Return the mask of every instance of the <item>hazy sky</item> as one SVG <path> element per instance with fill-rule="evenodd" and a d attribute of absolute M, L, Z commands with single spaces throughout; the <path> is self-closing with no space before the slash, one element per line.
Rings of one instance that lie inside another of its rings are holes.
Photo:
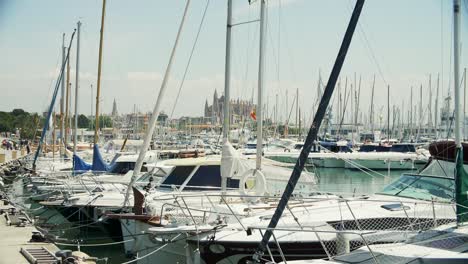
<path fill-rule="evenodd" d="M 343 79 L 362 76 L 361 105 L 362 112 L 368 112 L 372 79 L 376 74 L 376 104 L 386 104 L 386 85 L 391 87 L 391 102 L 400 106 L 409 104 L 409 87 L 414 86 L 414 105 L 419 98 L 419 86 L 423 84 L 423 100 L 425 105 L 429 99 L 428 79 L 431 73 L 433 79 L 432 88 L 435 99 L 437 73 L 441 75 L 441 94 L 446 95 L 452 75 L 452 0 L 394 0 L 390 1 L 368 0 L 364 6 L 359 24 L 341 74 Z M 62 32 L 66 32 L 66 44 L 78 20 L 82 22 L 80 70 L 79 111 L 88 115 L 91 110 L 91 85 L 96 86 L 100 21 L 102 1 L 98 0 L 70 1 L 48 0 L 0 0 L 0 111 L 10 111 L 14 108 L 22 108 L 28 111 L 44 111 L 48 105 L 58 73 L 61 51 Z M 142 112 L 150 111 L 156 99 L 186 1 L 149 0 L 140 1 L 108 0 L 105 21 L 102 85 L 102 112 L 111 112 L 113 99 L 117 101 L 119 112 L 131 112 L 135 104 Z M 316 98 L 319 72 L 326 83 L 354 5 L 355 0 L 268 0 L 268 19 L 265 98 L 271 110 L 277 93 L 281 112 L 285 112 L 286 90 L 290 106 L 295 92 L 299 88 L 299 105 L 308 115 Z M 186 79 L 173 116 L 202 115 L 205 100 L 211 101 L 215 88 L 220 95 L 223 89 L 226 15 L 226 0 L 211 0 Z M 258 22 L 233 28 L 232 98 L 255 99 L 258 67 Z M 207 0 L 192 0 L 163 107 L 164 112 L 171 112 Z M 234 23 L 257 19 L 259 15 L 258 2 L 250 6 L 247 0 L 234 0 Z M 468 1 L 462 0 L 462 68 L 467 66 L 466 45 L 468 38 Z M 72 88 L 75 82 L 74 74 L 76 51 L 74 43 L 71 54 Z"/>

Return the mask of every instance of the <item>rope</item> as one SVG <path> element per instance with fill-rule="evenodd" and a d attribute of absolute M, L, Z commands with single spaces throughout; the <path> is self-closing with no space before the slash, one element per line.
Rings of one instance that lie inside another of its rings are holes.
<path fill-rule="evenodd" d="M 172 119 L 174 112 L 176 106 L 183 86 L 191 63 L 192 57 L 194 53 L 201 31 L 206 16 L 207 10 L 209 6 L 210 0 L 207 0 L 203 14 L 199 26 L 195 39 L 194 43 L 191 50 L 183 76 L 180 84 L 179 87 L 178 93 L 171 111 L 170 119 Z"/>
<path fill-rule="evenodd" d="M 135 262 L 145 258 L 161 250 L 173 242 L 174 242 L 177 237 L 181 236 L 181 234 L 178 235 L 168 243 L 162 246 L 147 254 L 142 256 L 143 257 L 137 257 L 136 259 L 126 262 L 120 264 L 123 264 L 133 263 Z"/>
<path fill-rule="evenodd" d="M 115 242 L 106 243 L 94 244 L 74 244 L 64 243 L 54 242 L 54 244 L 62 246 L 68 246 L 85 247 L 90 247 L 105 246 L 121 244 L 132 241 L 135 239 L 130 239 L 128 240 L 121 241 Z"/>

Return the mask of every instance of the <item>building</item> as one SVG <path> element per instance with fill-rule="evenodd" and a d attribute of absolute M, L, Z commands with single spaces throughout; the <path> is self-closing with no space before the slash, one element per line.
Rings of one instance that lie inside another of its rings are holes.
<path fill-rule="evenodd" d="M 221 124 L 224 117 L 224 95 L 219 97 L 216 89 L 213 96 L 213 101 L 211 105 L 208 104 L 208 100 L 206 100 L 204 110 L 204 118 L 210 120 L 211 120 L 211 124 Z M 256 105 L 249 101 L 245 100 L 241 100 L 238 98 L 230 101 L 230 109 L 231 115 L 230 124 L 236 124 L 240 122 L 246 118 L 250 118 L 250 112 L 254 109 Z"/>

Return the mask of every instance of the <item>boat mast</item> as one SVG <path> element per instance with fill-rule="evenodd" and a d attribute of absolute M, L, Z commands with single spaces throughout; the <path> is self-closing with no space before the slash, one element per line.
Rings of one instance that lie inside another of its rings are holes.
<path fill-rule="evenodd" d="M 283 213 L 293 192 L 295 187 L 304 168 L 305 163 L 310 153 L 313 144 L 318 134 L 321 124 L 326 112 L 342 67 L 358 22 L 361 11 L 364 4 L 364 0 L 357 0 L 356 4 L 354 9 L 339 51 L 326 86 L 318 108 L 308 133 L 303 147 L 284 192 L 272 217 L 267 229 L 264 234 L 257 250 L 253 258 L 256 261 L 260 261 L 265 251 L 267 250 L 268 244 L 272 234 L 271 230 L 275 228 Z"/>
<path fill-rule="evenodd" d="M 461 113 L 461 105 L 460 98 L 461 100 L 460 87 L 459 72 L 460 70 L 459 63 L 460 42 L 459 38 L 460 32 L 460 0 L 454 0 L 454 80 L 455 96 L 454 100 L 455 108 L 455 142 L 458 148 L 462 148 L 461 141 L 461 132 L 462 125 L 461 127 L 462 122 Z"/>
<path fill-rule="evenodd" d="M 464 68 L 463 81 L 464 79 L 464 89 L 463 110 L 463 129 L 462 140 L 464 140 L 466 135 L 466 131 L 465 130 L 466 126 L 465 122 L 466 116 L 466 76 L 466 68 Z"/>
<path fill-rule="evenodd" d="M 75 104 L 74 131 L 74 135 L 73 154 L 76 155 L 77 138 L 78 138 L 77 134 L 78 130 L 78 99 L 79 79 L 79 68 L 80 48 L 80 31 L 81 23 L 79 20 L 77 23 L 77 46 L 76 65 L 76 69 L 75 78 L 76 76 L 75 83 Z"/>
<path fill-rule="evenodd" d="M 438 102 L 439 90 L 439 86 L 440 80 L 439 75 L 438 73 L 437 80 L 437 86 L 435 100 L 435 118 L 434 122 L 435 130 L 435 136 L 437 140 L 438 132 Z"/>
<path fill-rule="evenodd" d="M 66 79 L 62 78 L 61 83 L 61 89 L 60 108 L 60 144 L 59 150 L 61 158 L 66 153 L 62 153 L 62 149 L 61 147 L 64 137 L 64 108 L 65 88 L 65 80 Z M 64 64 L 65 60 L 65 55 L 66 51 L 65 44 L 65 33 L 63 33 L 62 38 L 62 64 Z"/>
<path fill-rule="evenodd" d="M 39 155 L 42 149 L 42 145 L 45 144 L 46 146 L 45 138 L 47 130 L 51 117 L 54 105 L 55 105 L 56 99 L 60 85 L 61 82 L 64 77 L 65 65 L 69 58 L 70 50 L 71 45 L 75 34 L 75 30 L 70 39 L 70 45 L 68 46 L 68 50 L 66 54 L 65 60 L 62 63 L 61 69 L 59 75 L 59 77 L 56 83 L 52 98 L 51 103 L 48 109 L 47 116 L 45 120 L 45 122 L 37 148 L 34 157 L 32 166 L 32 170 L 35 171 L 36 167 L 36 163 Z"/>
<path fill-rule="evenodd" d="M 67 69 L 66 76 L 66 95 L 65 114 L 65 129 L 64 146 L 65 150 L 67 149 L 68 139 L 69 120 L 69 116 L 70 108 L 69 110 L 70 100 L 70 61 L 68 58 L 67 62 L 67 66 L 66 71 Z"/>
<path fill-rule="evenodd" d="M 391 135 L 390 130 L 390 87 L 391 86 L 387 85 L 387 142 L 390 143 L 390 139 Z"/>
<path fill-rule="evenodd" d="M 461 113 L 461 86 L 459 73 L 460 73 L 459 61 L 460 49 L 460 7 L 461 5 L 460 0 L 453 0 L 454 24 L 454 54 L 453 52 L 454 60 L 454 84 L 455 96 L 454 100 L 455 108 L 455 136 L 456 152 L 455 177 L 455 194 L 456 210 L 457 226 L 462 223 L 467 221 L 467 210 L 468 200 L 466 196 L 468 176 L 464 168 L 463 148 L 461 141 L 462 124 Z"/>
<path fill-rule="evenodd" d="M 147 150 L 149 148 L 152 137 L 159 112 L 159 111 L 164 95 L 170 75 L 171 69 L 178 45 L 180 37 L 186 18 L 189 6 L 191 0 L 187 0 L 182 19 L 176 37 L 174 45 L 172 49 L 167 67 L 162 81 L 160 90 L 150 119 L 144 141 L 134 168 L 133 174 L 130 181 L 129 186 L 126 191 L 125 197 L 123 205 L 125 207 L 127 204 L 131 189 L 138 174 L 140 173 Z"/>
<path fill-rule="evenodd" d="M 230 87 L 231 61 L 231 45 L 232 11 L 232 0 L 227 0 L 227 13 L 226 36 L 225 66 L 224 101 L 224 110 L 223 133 L 223 144 L 227 143 L 229 139 L 230 121 Z M 227 184 L 227 177 L 222 177 L 221 180 L 222 194 L 226 194 Z"/>
<path fill-rule="evenodd" d="M 413 138 L 413 86 L 411 86 L 410 97 L 410 139 L 412 142 Z"/>
<path fill-rule="evenodd" d="M 99 103 L 100 95 L 101 81 L 102 59 L 103 40 L 104 28 L 105 9 L 106 7 L 106 0 L 103 0 L 102 10 L 101 21 L 100 37 L 99 50 L 98 70 L 97 79 L 96 101 L 95 125 L 94 138 L 94 144 L 97 144 L 99 135 L 98 136 L 99 126 Z"/>
<path fill-rule="evenodd" d="M 372 88 L 371 97 L 371 101 L 370 118 L 371 132 L 374 138 L 374 97 L 375 79 L 375 75 L 374 73 Z"/>
<path fill-rule="evenodd" d="M 263 102 L 263 90 L 264 71 L 265 53 L 265 44 L 264 40 L 265 32 L 265 10 L 266 0 L 260 0 L 260 24 L 259 59 L 258 82 L 258 90 L 257 113 L 256 111 L 257 119 L 257 138 L 256 169 L 261 171 L 261 161 L 263 149 L 263 108 L 262 110 Z"/>

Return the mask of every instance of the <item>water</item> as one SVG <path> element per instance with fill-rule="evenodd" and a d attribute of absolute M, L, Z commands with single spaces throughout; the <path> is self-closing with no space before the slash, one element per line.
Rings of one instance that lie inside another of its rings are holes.
<path fill-rule="evenodd" d="M 415 172 L 413 171 L 406 171 L 398 170 L 387 172 L 389 171 L 364 171 L 344 169 L 328 168 L 317 168 L 315 172 L 319 179 L 318 187 L 319 191 L 328 192 L 350 194 L 354 193 L 357 194 L 373 194 L 380 191 L 387 185 L 403 173 L 408 172 Z"/>
<path fill-rule="evenodd" d="M 345 169 L 318 168 L 314 170 L 319 179 L 318 190 L 325 192 L 341 193 L 348 194 L 372 194 L 380 191 L 385 186 L 401 175 L 404 171 L 386 171 L 370 172 L 356 171 Z M 64 218 L 57 212 L 50 210 L 43 210 L 39 204 L 24 199 L 23 195 L 24 191 L 22 181 L 20 180 L 15 182 L 10 191 L 16 195 L 16 203 L 24 204 L 30 210 L 30 214 L 42 217 L 48 219 L 48 223 L 61 225 L 56 226 L 51 233 L 57 236 L 62 243 L 71 244 L 77 244 L 77 238 L 80 238 L 80 244 L 84 245 L 89 244 L 113 243 L 116 241 L 108 237 L 108 234 L 98 228 L 91 226 L 78 229 L 62 223 Z M 100 258 L 107 258 L 107 264 L 117 264 L 129 261 L 125 256 L 123 244 L 114 244 L 116 245 L 98 246 L 81 246 L 80 250 L 92 256 Z M 69 246 L 57 245 L 63 249 L 77 250 L 77 246 Z M 97 263 L 106 263 L 104 260 Z"/>

